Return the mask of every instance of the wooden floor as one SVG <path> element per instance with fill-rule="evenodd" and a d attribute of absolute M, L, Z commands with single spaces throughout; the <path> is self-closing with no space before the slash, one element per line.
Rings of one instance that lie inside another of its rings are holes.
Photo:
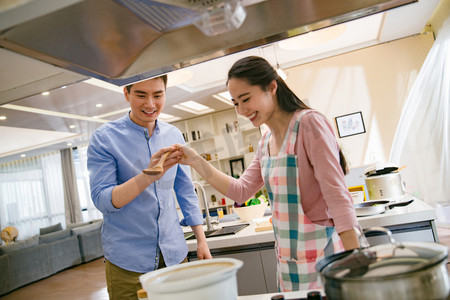
<path fill-rule="evenodd" d="M 28 285 L 1 297 L 2 300 L 59 300 L 63 299 L 84 300 L 107 300 L 108 298 L 104 273 L 104 266 L 103 257 L 91 262 L 74 267 L 63 271 L 50 277 Z M 450 249 L 450 228 L 438 227 L 438 235 L 441 243 L 447 245 Z M 447 268 L 450 275 L 450 263 L 448 263 Z"/>

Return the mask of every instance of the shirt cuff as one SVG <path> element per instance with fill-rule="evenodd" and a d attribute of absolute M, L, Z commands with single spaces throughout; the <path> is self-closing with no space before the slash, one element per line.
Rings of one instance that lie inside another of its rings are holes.
<path fill-rule="evenodd" d="M 181 226 L 190 226 L 203 225 L 203 219 L 202 215 L 198 214 L 195 215 L 186 217 L 181 220 L 180 223 Z"/>

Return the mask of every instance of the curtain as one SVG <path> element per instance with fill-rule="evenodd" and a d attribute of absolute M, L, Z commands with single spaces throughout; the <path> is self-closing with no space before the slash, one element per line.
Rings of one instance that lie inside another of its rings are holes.
<path fill-rule="evenodd" d="M 407 166 L 400 172 L 406 184 L 406 190 L 422 199 L 434 207 L 442 208 L 450 205 L 450 92 L 450 19 L 448 17 L 437 34 L 436 39 L 415 81 L 408 97 L 398 125 L 390 155 L 390 161 L 396 163 L 400 166 Z M 450 224 L 450 215 L 448 220 Z"/>
<path fill-rule="evenodd" d="M 23 239 L 39 233 L 39 228 L 61 223 L 64 228 L 65 224 L 65 216 L 63 197 L 64 197 L 62 180 L 61 163 L 59 152 L 55 152 L 47 154 L 7 163 L 0 165 L 0 225 L 2 229 L 8 226 L 13 226 L 17 228 L 19 232 L 18 239 Z"/>
<path fill-rule="evenodd" d="M 63 176 L 64 188 L 64 201 L 66 213 L 66 223 L 75 223 L 82 222 L 82 218 L 77 186 L 74 162 L 72 149 L 68 148 L 61 151 L 61 163 Z"/>
<path fill-rule="evenodd" d="M 102 214 L 94 205 L 90 195 L 89 173 L 87 167 L 87 145 L 77 147 L 74 151 L 74 161 L 76 169 L 77 183 L 78 191 L 80 200 L 80 204 L 82 209 L 83 215 L 83 221 L 89 221 L 103 218 Z"/>

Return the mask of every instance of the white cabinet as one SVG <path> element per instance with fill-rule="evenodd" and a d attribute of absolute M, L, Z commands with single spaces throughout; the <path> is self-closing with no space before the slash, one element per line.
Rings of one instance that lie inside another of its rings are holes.
<path fill-rule="evenodd" d="M 254 156 L 258 142 L 261 136 L 259 128 L 255 128 L 248 119 L 242 117 L 237 115 L 234 109 L 230 109 L 224 111 L 218 112 L 173 123 L 185 136 L 186 143 L 194 149 L 215 167 L 225 173 L 231 176 L 230 160 L 240 159 L 244 159 L 244 169 L 248 166 Z M 234 203 L 208 185 L 204 179 L 194 170 L 192 170 L 192 179 L 203 184 L 209 201 L 212 194 L 214 194 L 219 202 L 225 197 L 228 206 Z"/>

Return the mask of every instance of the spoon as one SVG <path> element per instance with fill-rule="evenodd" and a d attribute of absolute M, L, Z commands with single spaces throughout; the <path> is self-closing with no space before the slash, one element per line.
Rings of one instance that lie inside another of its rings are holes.
<path fill-rule="evenodd" d="M 165 152 L 161 157 L 160 160 L 157 164 L 150 168 L 146 169 L 143 170 L 143 173 L 149 175 L 156 175 L 162 173 L 163 169 L 163 165 L 167 157 L 172 151 L 167 151 L 169 152 Z"/>

